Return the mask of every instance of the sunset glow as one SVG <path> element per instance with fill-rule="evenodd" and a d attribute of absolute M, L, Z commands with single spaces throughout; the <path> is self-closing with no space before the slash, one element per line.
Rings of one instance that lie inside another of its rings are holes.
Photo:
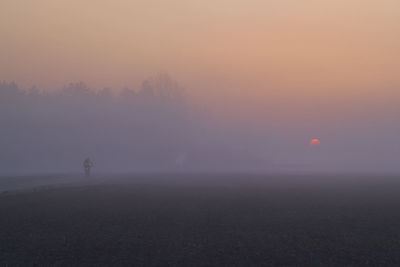
<path fill-rule="evenodd" d="M 311 147 L 316 147 L 320 146 L 321 143 L 319 139 L 315 138 L 311 140 L 309 144 Z"/>

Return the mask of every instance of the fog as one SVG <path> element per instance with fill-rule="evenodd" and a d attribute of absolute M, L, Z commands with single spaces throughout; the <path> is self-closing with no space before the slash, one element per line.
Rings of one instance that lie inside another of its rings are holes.
<path fill-rule="evenodd" d="M 21 89 L 16 83 L 4 82 L 0 83 L 0 121 L 1 129 L 0 172 L 7 173 L 80 172 L 84 158 L 91 157 L 95 165 L 94 172 L 288 172 L 398 172 L 400 159 L 398 138 L 400 131 L 398 124 L 398 109 L 390 106 L 380 113 L 368 105 L 353 106 L 352 112 L 342 112 L 346 105 L 337 106 L 335 119 L 324 120 L 313 114 L 313 108 L 297 106 L 293 103 L 269 103 L 272 107 L 263 111 L 255 110 L 250 114 L 240 106 L 228 100 L 214 105 L 204 105 L 191 99 L 188 88 L 184 88 L 166 73 L 160 73 L 144 80 L 140 88 L 125 88 L 117 93 L 111 89 L 94 90 L 82 82 L 72 83 L 59 90 L 44 91 L 39 88 Z M 318 147 L 309 147 L 308 142 L 313 138 L 320 138 L 322 144 Z M 324 110 L 319 107 L 320 115 L 328 116 Z M 366 106 L 374 115 L 367 116 Z M 282 110 L 292 110 L 283 116 Z"/>
<path fill-rule="evenodd" d="M 228 135 L 210 118 L 208 113 L 200 108 L 188 104 L 184 90 L 166 74 L 160 74 L 145 80 L 139 89 L 124 88 L 119 94 L 112 94 L 109 88 L 94 92 L 84 82 L 72 83 L 61 90 L 49 92 L 42 92 L 35 88 L 26 91 L 19 89 L 17 84 L 3 82 L 0 87 L 1 110 L 0 114 L 1 132 L 0 171 L 5 172 L 74 172 L 81 171 L 82 161 L 87 157 L 91 157 L 95 164 L 95 171 L 121 172 L 217 170 L 230 170 L 263 166 L 262 162 L 256 163 L 256 156 L 246 151 L 240 151 L 229 145 L 236 133 Z"/>
<path fill-rule="evenodd" d="M 370 172 L 400 172 L 400 117 L 399 34 L 400 2 L 395 0 L 365 1 L 361 4 L 359 0 L 333 1 L 252 0 L 248 1 L 209 0 L 203 1 L 163 0 L 111 1 L 46 0 L 26 1 L 1 0 L 0 5 L 0 82 L 0 148 L 0 173 L 61 172 L 81 172 L 82 162 L 88 155 L 95 163 L 94 172 Z M 318 137 L 322 144 L 318 147 L 309 147 L 309 141 Z"/>

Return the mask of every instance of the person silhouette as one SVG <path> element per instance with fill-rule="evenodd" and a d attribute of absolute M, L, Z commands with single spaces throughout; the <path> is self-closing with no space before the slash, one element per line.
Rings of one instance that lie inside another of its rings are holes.
<path fill-rule="evenodd" d="M 85 173 L 85 176 L 88 177 L 90 176 L 90 172 L 92 167 L 93 167 L 93 163 L 89 157 L 88 157 L 84 160 L 83 165 Z"/>

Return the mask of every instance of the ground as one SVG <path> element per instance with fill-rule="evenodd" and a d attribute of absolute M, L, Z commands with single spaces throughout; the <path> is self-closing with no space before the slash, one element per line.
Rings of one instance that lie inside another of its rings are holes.
<path fill-rule="evenodd" d="M 98 175 L 87 179 L 79 175 L 51 175 L 0 178 L 0 266 L 216 266 L 400 266 L 400 177 L 376 175 L 255 175 L 157 174 L 153 175 Z"/>

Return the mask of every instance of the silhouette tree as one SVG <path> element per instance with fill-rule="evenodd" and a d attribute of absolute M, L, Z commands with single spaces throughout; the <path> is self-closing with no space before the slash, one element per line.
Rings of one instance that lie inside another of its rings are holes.
<path fill-rule="evenodd" d="M 143 82 L 141 90 L 142 95 L 146 95 L 147 96 L 152 95 L 163 98 L 167 99 L 182 100 L 184 96 L 184 88 L 180 86 L 178 82 L 174 81 L 169 74 L 165 73 L 160 73 L 156 75 L 151 77 L 150 77 Z"/>

